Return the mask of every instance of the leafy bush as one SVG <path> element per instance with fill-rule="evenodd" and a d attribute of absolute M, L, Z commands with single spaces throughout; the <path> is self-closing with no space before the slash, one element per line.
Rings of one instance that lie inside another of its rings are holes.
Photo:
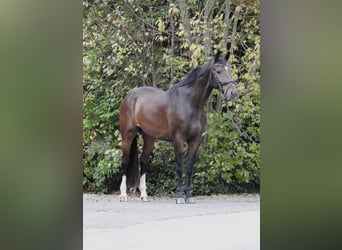
<path fill-rule="evenodd" d="M 243 191 L 256 190 L 259 184 L 260 174 L 260 149 L 259 144 L 255 144 L 250 142 L 246 142 L 242 135 L 235 128 L 232 124 L 227 114 L 221 113 L 213 112 L 208 115 L 208 130 L 205 137 L 206 141 L 199 150 L 199 160 L 195 167 L 194 176 L 194 191 L 199 194 L 224 193 L 232 191 L 236 192 Z"/>
<path fill-rule="evenodd" d="M 118 182 L 119 175 L 116 175 L 120 172 L 121 164 L 121 150 L 118 146 L 113 148 L 112 143 L 112 137 L 108 136 L 102 141 L 94 140 L 90 145 L 85 147 L 83 162 L 83 185 L 85 189 L 94 191 L 102 193 L 107 193 L 109 189 L 114 181 Z M 118 136 L 118 131 L 114 134 Z"/>

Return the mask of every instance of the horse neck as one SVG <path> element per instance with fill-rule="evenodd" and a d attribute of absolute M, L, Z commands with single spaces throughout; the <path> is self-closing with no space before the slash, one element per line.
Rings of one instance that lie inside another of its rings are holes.
<path fill-rule="evenodd" d="M 191 91 L 189 95 L 190 99 L 190 102 L 193 106 L 198 108 L 201 107 L 201 108 L 205 106 L 208 99 L 211 93 L 213 88 L 209 82 L 210 73 L 210 69 L 208 66 L 203 73 L 199 76 L 197 81 L 192 87 Z"/>

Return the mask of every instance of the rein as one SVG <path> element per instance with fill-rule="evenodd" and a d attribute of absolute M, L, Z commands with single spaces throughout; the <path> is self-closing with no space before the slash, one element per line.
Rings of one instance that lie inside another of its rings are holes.
<path fill-rule="evenodd" d="M 255 141 L 246 131 L 242 129 L 240 125 L 234 120 L 233 115 L 229 108 L 229 105 L 227 105 L 227 114 L 231 122 L 234 127 L 241 135 L 246 141 L 256 144 L 260 144 L 260 142 L 259 141 Z"/>

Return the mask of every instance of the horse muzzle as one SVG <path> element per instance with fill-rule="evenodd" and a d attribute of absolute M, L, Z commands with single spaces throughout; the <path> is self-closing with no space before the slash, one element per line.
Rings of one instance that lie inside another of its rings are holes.
<path fill-rule="evenodd" d="M 235 90 L 229 90 L 227 94 L 225 96 L 225 100 L 228 101 L 233 101 L 237 99 L 238 97 L 238 92 Z"/>
<path fill-rule="evenodd" d="M 224 97 L 225 101 L 233 101 L 237 99 L 239 95 L 237 89 L 236 89 L 234 84 L 230 84 L 226 87 L 228 88 L 224 91 Z"/>

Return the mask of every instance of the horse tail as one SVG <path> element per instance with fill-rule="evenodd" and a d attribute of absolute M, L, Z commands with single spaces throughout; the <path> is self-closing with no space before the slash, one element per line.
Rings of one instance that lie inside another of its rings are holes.
<path fill-rule="evenodd" d="M 138 183 L 139 168 L 138 167 L 138 150 L 137 141 L 137 137 L 136 135 L 132 142 L 129 157 L 129 163 L 127 167 L 127 184 L 128 188 L 133 187 L 137 187 Z"/>

